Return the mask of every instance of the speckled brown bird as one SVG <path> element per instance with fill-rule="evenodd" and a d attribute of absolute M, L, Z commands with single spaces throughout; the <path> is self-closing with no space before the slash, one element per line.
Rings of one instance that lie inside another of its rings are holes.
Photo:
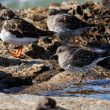
<path fill-rule="evenodd" d="M 22 19 L 17 16 L 16 15 L 13 11 L 5 10 L 6 11 L 2 10 L 4 11 L 0 11 L 0 22 L 2 26 L 1 27 L 0 32 L 0 36 L 1 40 L 7 43 L 9 43 L 19 47 L 17 52 L 11 52 L 11 53 L 14 57 L 21 58 L 22 56 L 22 46 L 36 41 L 39 37 L 50 36 L 54 34 L 53 32 L 48 31 L 44 31 L 37 28 L 32 24 Z"/>
<path fill-rule="evenodd" d="M 96 66 L 99 61 L 101 61 L 110 55 L 109 51 L 99 52 L 92 51 L 77 47 L 66 46 L 64 45 L 65 46 L 60 46 L 58 47 L 55 55 L 59 56 L 58 57 L 58 62 L 60 67 L 65 70 L 75 72 L 81 73 L 83 75 L 86 73 L 88 73 L 90 69 Z"/>
<path fill-rule="evenodd" d="M 48 12 L 47 25 L 50 31 L 53 31 L 57 33 L 60 38 L 64 38 L 64 36 L 73 36 L 77 35 L 77 36 L 81 35 L 82 32 L 92 27 L 94 25 L 89 24 L 85 22 L 84 22 L 75 16 L 70 15 L 67 10 L 60 10 L 54 9 L 50 9 Z"/>

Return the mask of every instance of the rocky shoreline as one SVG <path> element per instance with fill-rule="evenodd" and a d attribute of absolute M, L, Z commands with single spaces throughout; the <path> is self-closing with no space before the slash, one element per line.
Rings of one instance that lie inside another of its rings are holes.
<path fill-rule="evenodd" d="M 49 95 L 43 92 L 55 91 L 56 93 L 54 96 L 59 96 L 59 95 L 56 91 L 64 91 L 64 93 L 67 93 L 65 88 L 72 87 L 76 86 L 80 86 L 81 85 L 77 85 L 77 81 L 81 78 L 81 74 L 76 74 L 62 70 L 59 66 L 57 60 L 58 59 L 49 59 L 55 52 L 58 46 L 62 45 L 61 41 L 57 38 L 59 37 L 51 36 L 53 37 L 45 38 L 41 38 L 36 42 L 24 47 L 23 53 L 25 54 L 25 59 L 19 59 L 11 57 L 9 53 L 9 50 L 14 50 L 15 48 L 10 44 L 6 44 L 1 41 L 0 42 L 0 91 L 8 94 L 0 94 L 0 100 L 2 104 L 0 104 L 0 110 L 35 110 L 36 108 L 36 104 L 37 100 L 41 98 L 43 96 L 34 96 L 37 95 Z M 87 23 L 99 24 L 98 28 L 93 28 L 87 32 L 81 33 L 83 34 L 79 37 L 80 36 L 75 36 L 70 39 L 65 39 L 69 44 L 74 46 L 74 45 L 88 49 L 93 49 L 89 47 L 102 48 L 104 48 L 109 51 L 110 46 L 108 41 L 110 37 L 109 28 L 107 24 L 110 22 L 110 18 L 99 19 L 100 15 L 104 16 L 109 14 L 110 9 L 107 8 L 100 4 L 96 4 L 89 2 L 91 3 L 86 3 L 80 7 L 83 8 L 77 12 L 78 9 L 76 10 L 75 15 L 84 21 L 89 22 Z M 76 110 L 74 109 L 81 110 L 108 110 L 110 109 L 110 105 L 109 101 L 105 101 L 97 99 L 86 98 L 78 97 L 80 98 L 60 97 L 51 97 L 56 100 L 58 106 L 59 106 L 58 110 Z M 47 17 L 47 13 L 48 9 L 40 8 L 28 8 L 30 9 L 25 9 L 17 11 L 15 13 L 23 19 L 26 20 L 42 30 L 48 30 L 46 23 Z M 88 81 L 104 79 L 105 80 L 110 78 L 110 59 L 108 58 L 109 59 L 103 61 L 89 72 L 84 79 L 84 84 Z M 79 91 L 80 94 L 83 94 L 85 92 L 85 94 L 97 93 L 101 93 L 98 91 L 93 91 Z M 82 10 L 85 12 L 83 16 L 79 13 L 83 11 Z M 74 96 L 75 92 L 70 92 L 70 94 Z M 73 6 L 72 14 L 74 15 L 74 7 Z M 32 96 L 30 95 L 21 95 L 24 94 L 33 94 Z M 87 12 L 86 8 L 90 11 L 87 14 L 86 10 Z M 17 94 L 15 95 L 9 95 L 11 94 Z M 14 103 L 12 102 L 16 102 L 16 104 Z"/>

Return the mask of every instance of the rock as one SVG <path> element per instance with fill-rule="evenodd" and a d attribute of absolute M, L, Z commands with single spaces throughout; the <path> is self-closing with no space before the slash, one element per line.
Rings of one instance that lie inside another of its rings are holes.
<path fill-rule="evenodd" d="M 62 70 L 57 68 L 57 69 L 53 70 L 55 71 L 52 70 L 45 72 L 41 75 L 37 76 L 35 79 L 35 81 L 39 82 L 41 80 L 43 82 L 37 83 L 39 84 L 34 83 L 32 86 L 25 88 L 18 93 L 27 94 L 33 94 L 40 95 L 38 94 L 43 95 L 48 95 L 48 93 L 52 95 L 63 93 L 65 93 L 62 95 L 66 95 L 65 91 L 67 87 L 68 88 L 71 88 L 76 91 L 76 95 L 77 94 L 77 90 L 74 87 L 78 88 L 75 86 L 80 85 L 80 83 L 78 83 L 81 79 L 82 78 L 82 74 L 78 73 L 66 72 L 68 71 L 59 72 Z M 99 66 L 96 67 L 91 69 L 92 70 L 88 72 L 83 79 L 81 85 L 82 84 L 86 83 L 85 84 L 90 81 L 92 80 L 96 80 L 105 79 L 110 77 L 110 72 L 109 70 L 105 70 Z M 44 81 L 43 81 L 46 77 L 49 79 Z M 39 77 L 42 76 L 42 75 L 44 74 L 44 76 L 43 77 Z M 53 93 L 49 92 L 52 91 L 53 91 Z M 91 89 L 94 90 L 94 88 Z M 13 90 L 12 94 L 14 92 Z M 58 92 L 61 91 L 60 93 Z M 50 78 L 49 76 L 50 74 Z M 70 90 L 71 92 L 71 89 Z"/>
<path fill-rule="evenodd" d="M 70 98 L 66 97 L 47 97 L 31 95 L 25 95 L 27 94 L 21 95 L 9 95 L 1 93 L 0 94 L 0 110 L 109 110 L 110 108 L 110 102 L 108 101 L 101 100 L 97 99 L 89 98 L 81 98 L 83 97 L 78 98 L 76 97 L 77 98 L 68 97 Z M 56 104 L 57 102 L 57 106 Z"/>
<path fill-rule="evenodd" d="M 70 81 L 74 81 L 75 84 L 76 82 L 77 84 L 78 80 L 79 82 L 82 76 L 82 74 L 78 73 L 73 73 L 75 72 L 71 73 L 73 72 L 63 71 L 65 72 L 60 72 L 54 76 L 49 80 L 49 83 L 52 84 L 52 83 L 55 84 L 61 84 L 62 82 L 62 84 Z"/>
<path fill-rule="evenodd" d="M 1 90 L 8 88 L 15 87 L 19 87 L 24 85 L 28 85 L 32 84 L 33 81 L 32 80 L 38 76 L 39 76 L 40 73 L 41 76 L 35 81 L 39 81 L 40 77 L 43 77 L 41 74 L 44 72 L 49 70 L 51 68 L 47 65 L 50 63 L 44 61 L 44 62 L 40 60 L 24 60 L 13 58 L 9 58 L 1 57 L 0 60 L 0 85 L 2 85 L 2 87 L 0 89 Z M 44 79 L 41 81 L 49 79 L 47 78 L 48 79 Z M 47 76 L 49 77 L 48 74 Z M 4 88 L 3 86 L 4 84 Z"/>
<path fill-rule="evenodd" d="M 71 1 L 73 2 L 67 1 L 69 2 L 65 1 L 67 2 L 63 1 L 61 4 L 61 8 L 64 9 L 68 10 L 72 8 L 73 9 L 75 9 L 78 5 L 77 1 Z"/>

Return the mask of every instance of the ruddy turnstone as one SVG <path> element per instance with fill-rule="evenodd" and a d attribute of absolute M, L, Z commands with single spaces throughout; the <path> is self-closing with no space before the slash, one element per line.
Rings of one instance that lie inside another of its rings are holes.
<path fill-rule="evenodd" d="M 62 46 L 58 47 L 58 48 L 55 55 L 59 56 L 58 57 L 58 62 L 60 67 L 65 70 L 75 72 L 82 73 L 82 75 L 85 75 L 85 73 L 88 73 L 90 69 L 96 66 L 98 62 L 102 60 L 108 56 L 110 55 L 108 51 L 102 52 L 98 53 L 100 52 L 95 52 L 81 48 L 77 47 L 63 46 Z"/>
<path fill-rule="evenodd" d="M 67 10 L 61 10 L 53 9 L 49 9 L 48 13 L 47 24 L 48 27 L 50 31 L 56 32 L 61 39 L 64 40 L 61 38 L 64 38 L 64 36 L 70 36 L 79 35 L 77 36 L 81 35 L 82 32 L 90 28 L 91 28 L 92 25 L 90 24 L 86 24 L 88 23 L 84 22 L 76 17 L 69 14 L 68 14 Z"/>
<path fill-rule="evenodd" d="M 12 45 L 18 46 L 18 51 L 16 52 L 11 52 L 11 53 L 13 56 L 19 58 L 17 57 L 22 57 L 22 46 L 36 41 L 39 37 L 50 36 L 54 34 L 54 32 L 46 31 L 41 30 L 37 28 L 32 24 L 24 20 L 19 18 L 12 12 L 11 13 L 11 14 L 4 13 L 4 9 L 3 12 L 1 10 L 0 14 L 0 18 L 1 22 L 0 20 L 1 23 L 0 24 L 2 24 L 0 31 L 0 36 L 1 40 L 7 43 L 14 44 Z M 2 15 L 4 16 L 1 16 Z"/>

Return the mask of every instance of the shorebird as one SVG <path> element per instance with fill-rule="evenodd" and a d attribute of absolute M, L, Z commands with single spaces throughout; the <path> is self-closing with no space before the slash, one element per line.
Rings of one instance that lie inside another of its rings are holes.
<path fill-rule="evenodd" d="M 110 0 L 101 0 L 102 3 L 105 7 L 110 8 Z"/>
<path fill-rule="evenodd" d="M 52 31 L 56 33 L 56 35 L 57 35 L 63 40 L 62 38 L 64 38 L 64 36 L 77 36 L 81 35 L 82 32 L 90 28 L 92 28 L 90 27 L 94 25 L 88 24 L 87 23 L 82 21 L 83 20 L 78 19 L 77 17 L 70 14 L 68 14 L 67 10 L 62 10 L 64 9 L 59 10 L 55 9 L 49 9 L 48 14 L 47 21 L 47 25 L 50 31 Z"/>
<path fill-rule="evenodd" d="M 108 56 L 110 55 L 108 51 L 100 52 L 95 52 L 81 48 L 77 47 L 63 46 L 59 46 L 57 49 L 56 54 L 54 54 L 58 56 L 58 60 L 59 66 L 63 69 L 68 71 L 77 72 L 82 74 L 82 76 L 89 72 L 90 69 L 96 66 L 98 62 L 103 60 L 104 59 Z"/>
<path fill-rule="evenodd" d="M 39 37 L 50 36 L 54 34 L 53 32 L 48 31 L 44 31 L 37 28 L 32 24 L 20 18 L 12 11 L 7 11 L 9 10 L 5 11 L 4 10 L 0 11 L 0 25 L 1 23 L 0 36 L 1 40 L 7 43 L 14 44 L 12 45 L 18 46 L 18 51 L 14 52 L 11 52 L 11 53 L 14 57 L 21 58 L 22 58 L 23 54 L 22 56 L 22 49 L 23 45 L 25 45 L 36 41 Z"/>

